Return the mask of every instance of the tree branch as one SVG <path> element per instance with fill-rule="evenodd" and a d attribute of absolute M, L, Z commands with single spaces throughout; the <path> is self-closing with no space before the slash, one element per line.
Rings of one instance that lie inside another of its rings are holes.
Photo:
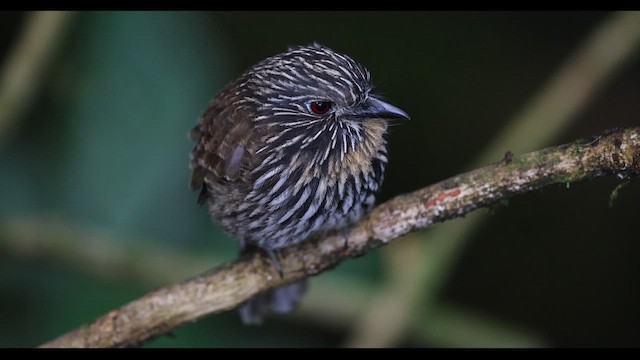
<path fill-rule="evenodd" d="M 621 12 L 611 12 L 588 34 L 539 90 L 532 94 L 530 98 L 513 117 L 498 129 L 487 144 L 464 169 L 473 169 L 496 160 L 507 148 L 516 153 L 528 152 L 549 145 L 573 123 L 580 119 L 576 114 L 583 112 L 607 83 L 624 69 L 624 64 L 631 60 L 640 46 L 640 12 Z M 343 347 L 391 347 L 413 330 L 408 329 L 417 312 L 426 318 L 436 316 L 434 307 L 455 260 L 480 226 L 486 223 L 486 217 L 471 213 L 463 222 L 449 222 L 421 235 L 429 239 L 428 245 L 421 241 L 420 252 L 428 251 L 425 255 L 394 263 L 394 269 L 387 267 L 387 271 L 401 273 L 402 277 L 395 280 L 388 278 L 374 301 L 370 303 L 357 321 L 351 322 L 351 330 L 345 337 Z M 399 248 L 395 246 L 384 250 L 384 255 L 391 256 Z M 393 305 L 393 312 L 388 311 L 390 301 Z M 419 235 L 409 241 L 420 241 Z M 401 280 L 398 285 L 391 282 Z M 384 323 L 384 327 L 374 325 Z"/>
<path fill-rule="evenodd" d="M 137 345 L 168 332 L 176 327 L 208 315 L 230 310 L 260 292 L 328 270 L 347 258 L 360 256 L 401 236 L 416 230 L 427 228 L 437 223 L 462 216 L 478 208 L 490 205 L 508 198 L 555 184 L 567 184 L 612 174 L 634 177 L 640 174 L 640 127 L 621 130 L 609 131 L 599 136 L 565 145 L 545 149 L 516 157 L 507 156 L 501 161 L 448 179 L 408 194 L 398 196 L 376 207 L 370 216 L 352 228 L 346 240 L 342 234 L 336 234 L 302 243 L 282 250 L 279 254 L 284 276 L 279 276 L 266 255 L 257 253 L 224 264 L 205 273 L 177 284 L 161 288 L 101 317 L 89 324 L 42 345 L 44 347 L 123 347 Z"/>

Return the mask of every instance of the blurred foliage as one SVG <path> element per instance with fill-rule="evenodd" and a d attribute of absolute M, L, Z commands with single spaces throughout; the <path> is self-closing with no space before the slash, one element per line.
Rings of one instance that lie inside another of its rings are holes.
<path fill-rule="evenodd" d="M 237 245 L 212 224 L 205 209 L 195 204 L 196 195 L 188 190 L 190 142 L 187 135 L 210 98 L 232 78 L 257 61 L 294 45 L 318 42 L 349 54 L 369 68 L 381 93 L 412 116 L 413 121 L 391 127 L 390 162 L 380 201 L 437 181 L 459 172 L 554 72 L 577 45 L 608 14 L 597 12 L 411 12 L 227 12 L 85 12 L 76 14 L 69 33 L 29 111 L 20 120 L 17 132 L 0 147 L 0 219 L 52 216 L 120 242 L 131 241 L 174 249 L 176 253 L 211 254 L 211 266 L 234 257 Z M 548 189 L 511 200 L 509 206 L 497 210 L 464 250 L 448 280 L 444 300 L 539 333 L 553 346 L 638 346 L 640 342 L 637 280 L 640 246 L 636 240 L 640 190 L 635 182 L 621 190 L 613 208 L 608 207 L 608 195 L 620 181 L 608 178 L 576 186 Z M 0 261 L 0 346 L 36 346 L 127 302 L 159 285 L 132 279 L 102 277 L 43 257 L 20 257 L 3 250 Z M 177 329 L 173 336 L 157 339 L 146 346 L 206 347 L 339 346 L 348 329 L 318 324 L 298 316 L 273 319 L 261 327 L 243 327 L 234 311 Z M 582 138 L 612 127 L 637 126 L 640 109 L 640 63 L 636 55 L 603 89 L 557 142 Z M 386 278 L 380 258 L 382 250 L 349 261 L 321 277 L 329 279 L 348 279 L 374 286 Z M 23 24 L 22 13 L 0 13 L 0 56 L 6 56 Z M 437 337 L 419 336 L 425 342 L 407 341 L 398 345 L 442 346 L 450 343 Z"/>

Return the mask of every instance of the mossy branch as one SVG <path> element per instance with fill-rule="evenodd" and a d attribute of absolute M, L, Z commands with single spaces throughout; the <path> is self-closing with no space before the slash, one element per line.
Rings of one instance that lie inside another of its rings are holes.
<path fill-rule="evenodd" d="M 437 223 L 462 216 L 478 208 L 488 206 L 517 195 L 557 184 L 565 185 L 607 175 L 623 175 L 626 179 L 640 174 L 640 128 L 609 131 L 591 138 L 518 156 L 508 156 L 492 164 L 448 179 L 408 194 L 398 196 L 376 207 L 370 216 L 352 228 L 346 240 L 343 234 L 337 234 L 305 242 L 282 250 L 279 255 L 283 273 L 281 278 L 266 255 L 258 253 L 226 263 L 205 273 L 179 283 L 159 289 L 106 314 L 93 322 L 46 343 L 41 347 L 121 347 L 134 346 L 169 332 L 174 328 L 205 316 L 233 309 L 259 292 L 326 271 L 349 257 L 357 257 L 415 230 L 427 228 Z"/>

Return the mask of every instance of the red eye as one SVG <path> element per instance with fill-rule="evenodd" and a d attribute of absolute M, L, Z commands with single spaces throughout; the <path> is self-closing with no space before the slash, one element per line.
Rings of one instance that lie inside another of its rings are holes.
<path fill-rule="evenodd" d="M 326 113 L 330 110 L 332 103 L 327 101 L 315 101 L 310 103 L 310 108 L 313 113 L 321 115 Z"/>

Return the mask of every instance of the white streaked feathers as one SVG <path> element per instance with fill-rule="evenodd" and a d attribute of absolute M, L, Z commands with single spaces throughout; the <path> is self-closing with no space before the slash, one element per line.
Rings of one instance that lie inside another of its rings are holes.
<path fill-rule="evenodd" d="M 339 228 L 359 219 L 373 203 L 373 194 L 378 188 L 386 161 L 385 141 L 380 133 L 386 131 L 386 126 L 372 137 L 370 126 L 365 128 L 362 120 L 350 120 L 344 116 L 348 107 L 358 105 L 367 99 L 372 88 L 369 71 L 347 56 L 317 45 L 292 49 L 285 53 L 268 58 L 253 67 L 247 72 L 238 92 L 237 108 L 255 114 L 252 118 L 255 131 L 260 134 L 259 142 L 250 151 L 257 160 L 248 174 L 247 190 L 243 189 L 237 204 L 218 202 L 216 211 L 223 213 L 234 234 L 263 248 L 276 249 L 298 242 L 317 232 Z M 329 113 L 320 115 L 312 112 L 309 104 L 314 101 L 330 101 L 334 106 Z"/>

